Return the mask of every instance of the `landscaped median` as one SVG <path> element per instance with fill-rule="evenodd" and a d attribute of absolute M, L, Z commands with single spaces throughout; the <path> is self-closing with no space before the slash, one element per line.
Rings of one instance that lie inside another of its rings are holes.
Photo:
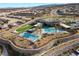
<path fill-rule="evenodd" d="M 22 26 L 17 29 L 16 28 L 16 32 L 21 33 L 30 29 L 31 28 L 33 27 L 30 25 L 26 25 L 26 24 Z"/>

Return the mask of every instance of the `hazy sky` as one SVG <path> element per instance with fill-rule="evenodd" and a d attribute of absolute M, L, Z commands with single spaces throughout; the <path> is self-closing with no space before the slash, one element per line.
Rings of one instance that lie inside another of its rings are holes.
<path fill-rule="evenodd" d="M 0 3 L 0 8 L 6 8 L 19 7 L 31 7 L 35 6 L 44 5 L 53 4 L 51 3 Z"/>

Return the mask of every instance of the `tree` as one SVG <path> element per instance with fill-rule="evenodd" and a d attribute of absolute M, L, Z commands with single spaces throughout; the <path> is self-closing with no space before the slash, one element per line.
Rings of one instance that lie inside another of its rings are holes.
<path fill-rule="evenodd" d="M 34 19 L 34 16 L 32 16 L 31 19 Z"/>
<path fill-rule="evenodd" d="M 8 25 L 9 28 L 12 28 L 12 25 Z"/>

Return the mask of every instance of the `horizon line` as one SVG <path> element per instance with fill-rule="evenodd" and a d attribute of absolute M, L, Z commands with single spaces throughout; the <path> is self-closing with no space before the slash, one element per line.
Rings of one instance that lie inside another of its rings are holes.
<path fill-rule="evenodd" d="M 28 8 L 41 6 L 46 5 L 60 5 L 57 3 L 58 4 L 54 3 L 0 3 L 0 8 L 4 9 L 7 8 Z M 61 2 L 60 4 L 62 4 Z"/>

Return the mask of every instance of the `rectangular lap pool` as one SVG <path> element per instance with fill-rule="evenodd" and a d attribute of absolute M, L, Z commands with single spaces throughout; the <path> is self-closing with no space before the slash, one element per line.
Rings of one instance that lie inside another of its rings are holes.
<path fill-rule="evenodd" d="M 52 34 L 53 33 L 63 32 L 64 30 L 57 29 L 54 27 L 45 27 L 42 29 L 42 33 Z"/>

